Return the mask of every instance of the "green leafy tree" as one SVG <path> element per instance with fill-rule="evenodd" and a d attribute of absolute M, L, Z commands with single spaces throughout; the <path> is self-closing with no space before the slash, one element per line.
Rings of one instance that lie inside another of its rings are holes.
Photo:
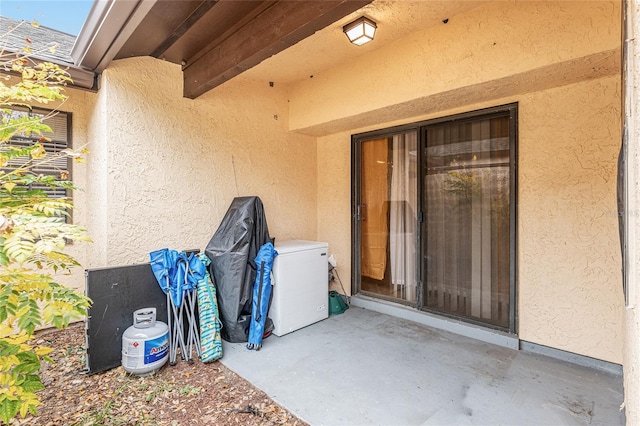
<path fill-rule="evenodd" d="M 445 187 L 442 191 L 459 196 L 461 200 L 467 201 L 471 201 L 472 197 L 481 192 L 481 186 L 477 174 L 470 171 L 461 171 L 449 171 L 444 180 Z"/>
<path fill-rule="evenodd" d="M 38 52 L 31 51 L 30 40 L 25 40 L 25 48 L 18 54 L 4 51 L 4 41 L 0 46 L 0 321 L 0 422 L 9 423 L 17 416 L 36 415 L 40 401 L 36 392 L 44 388 L 39 375 L 42 361 L 52 362 L 48 355 L 53 349 L 31 344 L 36 328 L 49 325 L 62 328 L 85 315 L 91 301 L 85 296 L 56 282 L 55 273 L 70 273 L 70 269 L 80 264 L 63 250 L 70 242 L 89 241 L 86 230 L 65 220 L 74 206 L 70 198 L 51 198 L 43 188 L 75 189 L 64 170 L 57 175 L 43 175 L 35 172 L 35 167 L 47 162 L 53 162 L 57 156 L 66 155 L 80 160 L 82 152 L 66 150 L 59 154 L 48 155 L 42 143 L 51 129 L 45 122 L 54 112 L 47 117 L 16 113 L 16 107 L 30 109 L 33 104 L 53 104 L 57 106 L 66 99 L 62 89 L 70 80 L 69 75 L 58 66 L 50 63 L 36 63 L 31 60 Z M 36 141 L 27 146 L 11 145 L 16 136 L 31 137 Z M 0 42 L 7 40 L 14 28 L 0 37 Z"/>

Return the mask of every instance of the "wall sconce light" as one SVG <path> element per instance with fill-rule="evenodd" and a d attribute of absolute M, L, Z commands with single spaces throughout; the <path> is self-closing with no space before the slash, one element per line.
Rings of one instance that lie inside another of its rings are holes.
<path fill-rule="evenodd" d="M 343 31 L 347 36 L 350 42 L 356 45 L 362 45 L 373 40 L 377 26 L 375 22 L 363 16 L 348 24 L 343 27 Z"/>

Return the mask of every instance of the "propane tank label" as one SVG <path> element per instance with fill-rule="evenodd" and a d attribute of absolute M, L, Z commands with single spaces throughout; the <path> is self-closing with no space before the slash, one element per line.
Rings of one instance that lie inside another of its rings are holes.
<path fill-rule="evenodd" d="M 162 359 L 167 355 L 168 351 L 168 333 L 158 337 L 144 342 L 144 364 L 151 364 Z"/>

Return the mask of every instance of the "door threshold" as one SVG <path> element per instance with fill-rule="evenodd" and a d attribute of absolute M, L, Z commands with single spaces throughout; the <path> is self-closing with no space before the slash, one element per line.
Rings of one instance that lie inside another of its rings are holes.
<path fill-rule="evenodd" d="M 357 295 L 350 298 L 351 305 L 400 318 L 427 326 L 433 328 L 453 333 L 481 341 L 516 350 L 519 350 L 519 346 L 520 342 L 517 336 L 496 330 L 489 329 L 474 325 L 457 321 L 447 318 L 441 317 L 403 305 L 388 301 L 362 295 Z"/>

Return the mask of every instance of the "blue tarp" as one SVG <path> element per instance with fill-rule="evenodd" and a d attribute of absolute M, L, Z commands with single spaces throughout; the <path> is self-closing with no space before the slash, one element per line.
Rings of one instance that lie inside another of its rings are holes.
<path fill-rule="evenodd" d="M 274 259 L 278 254 L 271 242 L 268 242 L 260 247 L 260 249 L 255 259 L 255 263 L 258 268 L 253 288 L 252 312 L 248 340 L 247 349 L 254 350 L 258 350 L 261 348 L 265 327 L 265 322 L 267 318 L 272 290 L 271 275 Z"/>

